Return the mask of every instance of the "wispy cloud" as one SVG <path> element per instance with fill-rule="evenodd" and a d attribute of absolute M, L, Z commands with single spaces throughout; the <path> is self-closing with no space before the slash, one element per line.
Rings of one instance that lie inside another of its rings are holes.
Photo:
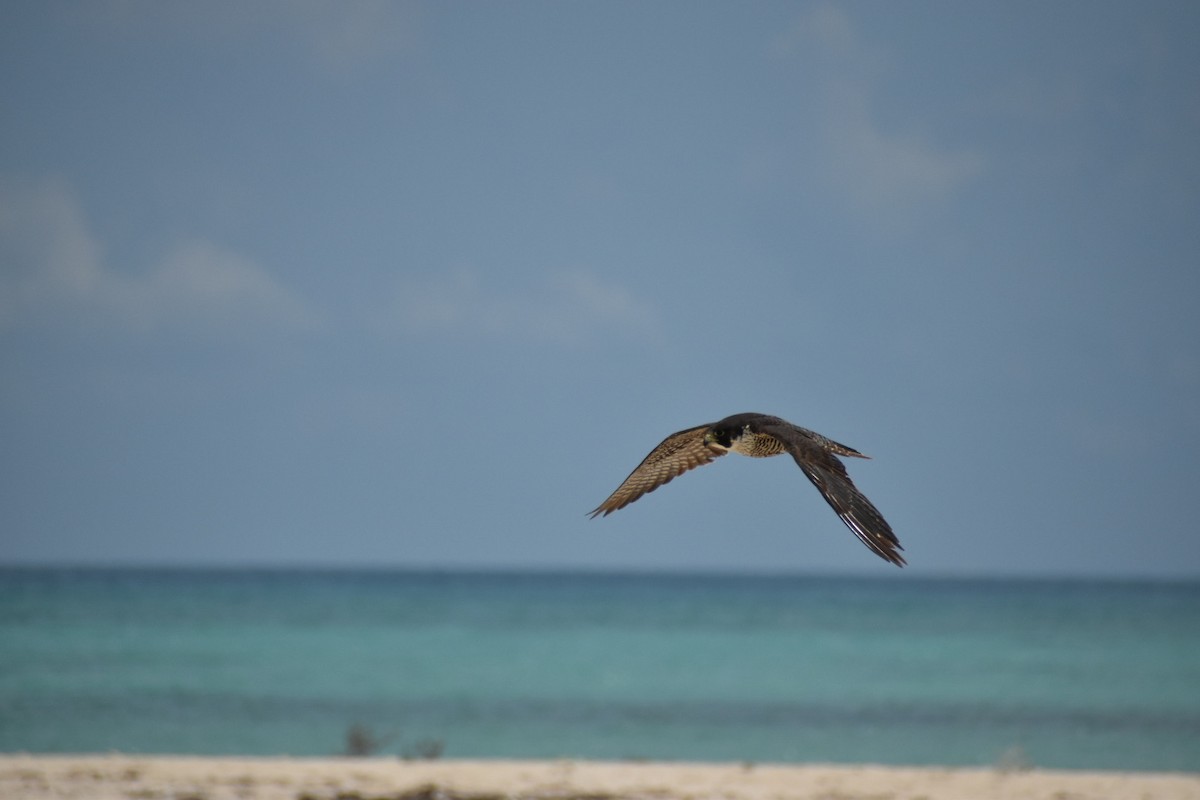
<path fill-rule="evenodd" d="M 319 315 L 293 292 L 278 282 L 253 260 L 207 241 L 198 239 L 182 243 L 172 249 L 155 269 L 135 287 L 135 304 L 149 313 L 147 324 L 161 325 L 182 319 L 201 327 L 252 325 L 287 331 L 311 330 L 319 325 Z"/>
<path fill-rule="evenodd" d="M 414 334 L 433 331 L 458 333 L 473 336 L 498 336 L 563 344 L 574 344 L 596 336 L 615 334 L 660 341 L 661 331 L 658 315 L 652 306 L 622 287 L 603 282 L 583 270 L 568 270 L 552 273 L 524 288 L 498 288 L 488 285 L 476 272 L 460 270 L 450 274 L 402 282 L 394 303 L 380 326 L 386 330 Z"/>
<path fill-rule="evenodd" d="M 939 146 L 926 132 L 920 119 L 905 120 L 906 130 L 901 133 L 884 127 L 873 112 L 881 78 L 886 72 L 887 56 L 860 37 L 851 19 L 841 6 L 817 5 L 798 18 L 794 26 L 771 43 L 770 50 L 776 58 L 812 60 L 819 76 L 820 115 L 823 137 L 818 162 L 832 190 L 853 207 L 883 225 L 906 225 L 924 208 L 946 202 L 985 169 L 985 159 L 975 150 Z"/>
<path fill-rule="evenodd" d="M 323 0 L 310 0 L 305 3 L 286 2 L 280 9 L 297 14 L 297 31 L 309 42 L 314 54 L 324 66 L 342 70 L 410 48 L 413 40 L 415 5 L 384 0 L 356 0 L 352 2 L 327 2 Z"/>
<path fill-rule="evenodd" d="M 284 39 L 320 68 L 333 73 L 349 73 L 413 48 L 419 8 L 416 4 L 377 0 L 263 0 L 259 2 L 191 3 L 163 3 L 152 0 L 108 0 L 104 2 L 84 4 L 73 10 L 75 17 L 91 29 L 140 38 L 171 36 L 206 37 L 237 41 L 266 34 Z"/>
<path fill-rule="evenodd" d="M 870 109 L 870 95 L 866 88 L 852 84 L 831 87 L 827 105 L 828 167 L 835 184 L 854 205 L 871 212 L 890 215 L 894 221 L 902 221 L 922 205 L 943 203 L 983 170 L 983 158 L 974 152 L 941 150 L 924 137 L 912 134 L 898 135 L 884 132 L 872 117 Z"/>
<path fill-rule="evenodd" d="M 92 233 L 78 199 L 64 181 L 48 180 L 37 182 L 6 182 L 0 186 L 0 249 L 5 267 L 0 274 L 0 328 L 31 324 L 59 324 L 71 320 L 137 331 L 184 330 L 222 337 L 235 336 L 252 329 L 292 332 L 314 329 L 321 323 L 318 314 L 253 260 L 202 238 L 178 243 L 146 271 L 117 269 L 106 263 L 100 240 Z"/>

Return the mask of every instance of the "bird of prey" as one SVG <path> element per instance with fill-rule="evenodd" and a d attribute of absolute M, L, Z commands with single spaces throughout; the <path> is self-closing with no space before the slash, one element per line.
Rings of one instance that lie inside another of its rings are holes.
<path fill-rule="evenodd" d="M 767 457 L 788 453 L 852 532 L 878 556 L 898 566 L 903 566 L 905 561 L 898 551 L 903 549 L 888 523 L 874 506 L 853 484 L 839 456 L 869 458 L 854 449 L 777 417 L 756 413 L 743 413 L 730 416 L 717 422 L 689 428 L 670 435 L 660 443 L 604 502 L 589 514 L 593 518 L 619 510 L 689 470 L 709 463 L 730 451 L 752 457 Z"/>

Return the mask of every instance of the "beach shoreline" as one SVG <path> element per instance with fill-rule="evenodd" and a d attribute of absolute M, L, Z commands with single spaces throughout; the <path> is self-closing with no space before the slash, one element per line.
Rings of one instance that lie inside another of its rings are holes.
<path fill-rule="evenodd" d="M 806 765 L 663 762 L 472 760 L 406 761 L 394 758 L 209 757 L 111 754 L 97 755 L 0 754 L 0 796 L 19 800 L 301 800 L 573 800 L 875 800 L 1099 800 L 1103 798 L 1137 798 L 1141 800 L 1200 800 L 1200 774 L 922 767 L 816 764 Z"/>

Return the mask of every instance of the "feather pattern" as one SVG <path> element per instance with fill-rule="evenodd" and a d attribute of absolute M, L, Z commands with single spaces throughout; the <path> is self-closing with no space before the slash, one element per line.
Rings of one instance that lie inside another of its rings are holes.
<path fill-rule="evenodd" d="M 709 463 L 730 450 L 753 457 L 767 457 L 788 453 L 847 527 L 869 548 L 880 557 L 900 567 L 905 564 L 900 543 L 884 517 L 851 480 L 839 456 L 868 458 L 855 449 L 774 416 L 752 413 L 732 415 L 715 423 L 693 427 L 670 435 L 654 448 L 608 499 L 590 513 L 590 517 L 609 514 L 626 506 L 689 470 Z"/>
<path fill-rule="evenodd" d="M 764 427 L 763 432 L 779 439 L 801 469 L 844 523 L 865 545 L 882 558 L 898 566 L 903 566 L 906 562 L 898 551 L 902 548 L 890 526 L 873 504 L 852 482 L 843 463 L 834 453 L 864 457 L 861 453 L 781 420 L 783 425 L 770 424 Z"/>
<path fill-rule="evenodd" d="M 687 471 L 709 463 L 726 452 L 723 448 L 711 447 L 704 442 L 710 426 L 702 425 L 674 433 L 665 439 L 647 455 L 611 496 L 588 515 L 593 518 L 599 515 L 605 516 L 628 505 Z"/>

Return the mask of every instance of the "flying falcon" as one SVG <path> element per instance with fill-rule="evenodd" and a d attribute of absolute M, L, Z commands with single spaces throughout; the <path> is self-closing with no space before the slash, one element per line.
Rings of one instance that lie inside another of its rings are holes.
<path fill-rule="evenodd" d="M 903 549 L 889 525 L 877 509 L 853 484 L 839 456 L 869 458 L 854 449 L 777 417 L 755 413 L 743 413 L 730 416 L 718 422 L 682 430 L 665 438 L 602 504 L 591 512 L 589 516 L 607 515 L 626 506 L 689 470 L 709 463 L 730 451 L 753 457 L 767 457 L 788 453 L 852 532 L 878 556 L 898 566 L 903 566 L 905 561 L 898 551 Z"/>

